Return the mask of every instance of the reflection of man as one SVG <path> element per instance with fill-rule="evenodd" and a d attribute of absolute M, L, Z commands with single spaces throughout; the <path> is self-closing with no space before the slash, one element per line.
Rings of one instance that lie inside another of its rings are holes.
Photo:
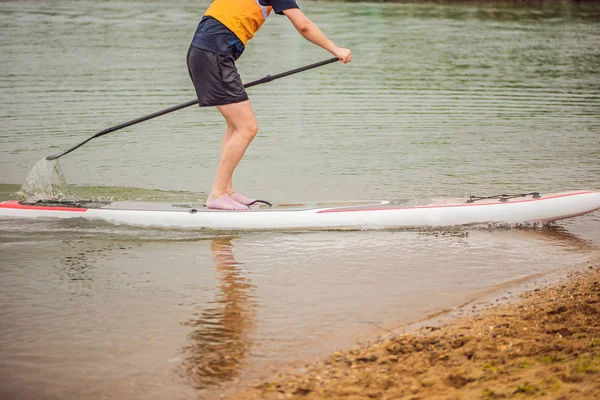
<path fill-rule="evenodd" d="M 251 345 L 248 333 L 253 323 L 255 304 L 252 297 L 248 292 L 254 287 L 242 274 L 234 258 L 230 238 L 217 238 L 212 241 L 212 249 L 216 262 L 216 268 L 219 274 L 221 292 L 215 301 L 211 303 L 217 306 L 205 310 L 198 316 L 185 324 L 194 328 L 189 337 L 191 343 L 186 348 L 188 355 L 183 362 L 184 368 L 194 387 L 200 389 L 233 379 L 239 373 L 239 367 L 249 350 Z"/>

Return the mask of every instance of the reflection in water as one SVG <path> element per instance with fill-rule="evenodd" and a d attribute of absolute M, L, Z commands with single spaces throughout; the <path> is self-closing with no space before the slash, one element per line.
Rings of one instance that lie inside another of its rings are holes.
<path fill-rule="evenodd" d="M 251 293 L 253 286 L 238 267 L 238 263 L 234 258 L 230 238 L 217 238 L 212 241 L 212 251 L 215 257 L 219 280 L 223 283 L 219 286 L 220 292 L 216 300 L 210 303 L 215 306 L 205 310 L 184 325 L 195 328 L 189 335 L 190 344 L 184 349 L 187 354 L 183 361 L 183 367 L 193 386 L 198 389 L 208 388 L 222 382 L 229 381 L 238 376 L 242 363 L 249 351 L 252 344 L 249 338 L 249 332 L 252 327 L 255 313 L 256 303 Z"/>
<path fill-rule="evenodd" d="M 93 280 L 93 275 L 90 269 L 92 262 L 89 257 L 95 252 L 101 253 L 103 249 L 93 249 L 82 249 L 74 254 L 69 254 L 63 257 L 61 265 L 64 268 L 65 278 L 72 282 L 78 282 L 81 287 L 77 290 L 87 289 L 83 291 L 89 293 Z M 64 243 L 67 247 L 73 248 L 83 242 L 73 243 L 77 241 L 65 240 Z"/>
<path fill-rule="evenodd" d="M 62 242 L 65 254 L 58 265 L 62 280 L 68 281 L 69 284 L 68 289 L 70 294 L 80 296 L 94 296 L 93 285 L 97 260 L 110 259 L 114 254 L 123 255 L 125 251 L 132 249 L 132 245 L 115 242 L 110 242 L 82 239 L 67 239 Z M 127 255 L 132 258 L 137 258 L 132 255 Z"/>
<path fill-rule="evenodd" d="M 574 251 L 582 251 L 597 250 L 598 246 L 591 241 L 569 231 L 563 227 L 558 225 L 547 225 L 542 228 L 526 229 L 519 229 L 519 232 L 523 235 L 550 242 L 555 245 L 561 246 Z"/>

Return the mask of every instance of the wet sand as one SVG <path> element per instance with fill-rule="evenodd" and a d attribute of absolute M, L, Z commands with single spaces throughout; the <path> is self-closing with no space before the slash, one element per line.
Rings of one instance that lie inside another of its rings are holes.
<path fill-rule="evenodd" d="M 600 262 L 596 261 L 588 266 L 585 271 L 577 270 L 550 286 L 521 292 L 519 297 L 488 302 L 482 311 L 467 310 L 472 315 L 449 319 L 441 324 L 421 323 L 418 328 L 390 333 L 358 348 L 332 354 L 329 358 L 306 366 L 295 372 L 280 372 L 271 378 L 232 395 L 230 399 L 489 399 L 516 398 L 587 399 L 600 398 Z"/>

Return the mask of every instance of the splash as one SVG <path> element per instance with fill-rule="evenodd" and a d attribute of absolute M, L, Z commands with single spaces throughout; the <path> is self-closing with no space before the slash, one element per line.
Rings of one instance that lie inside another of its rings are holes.
<path fill-rule="evenodd" d="M 58 179 L 58 183 L 55 188 L 54 192 L 56 197 L 60 199 L 74 200 L 76 196 L 74 196 L 70 189 L 66 180 L 66 177 L 58 160 L 56 160 L 54 167 L 54 171 Z"/>
<path fill-rule="evenodd" d="M 25 181 L 17 195 L 27 201 L 34 202 L 40 200 L 65 200 L 73 197 L 70 191 L 63 171 L 58 160 L 48 160 L 44 157 L 34 165 L 27 176 Z M 53 185 L 53 179 L 54 173 L 56 173 L 57 183 Z"/>

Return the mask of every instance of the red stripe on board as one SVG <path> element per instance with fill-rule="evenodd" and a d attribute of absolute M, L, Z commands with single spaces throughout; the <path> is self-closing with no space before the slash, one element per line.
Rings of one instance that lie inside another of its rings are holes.
<path fill-rule="evenodd" d="M 347 212 L 370 211 L 386 211 L 391 210 L 414 209 L 444 208 L 461 207 L 487 206 L 496 205 L 503 205 L 545 200 L 580 195 L 594 193 L 596 192 L 586 191 L 588 192 L 581 192 L 571 193 L 547 197 L 543 197 L 538 199 L 527 199 L 515 201 L 492 203 L 470 203 L 449 205 L 429 206 L 423 206 L 401 207 L 391 208 L 377 207 L 363 208 L 355 207 L 357 208 L 335 209 L 330 209 L 318 211 L 317 213 L 334 213 Z"/>
<path fill-rule="evenodd" d="M 25 205 L 21 204 L 17 201 L 6 201 L 4 202 L 0 202 L 0 208 L 13 209 L 19 209 L 38 210 L 61 211 L 83 212 L 87 211 L 87 208 L 63 207 L 45 206 Z"/>

